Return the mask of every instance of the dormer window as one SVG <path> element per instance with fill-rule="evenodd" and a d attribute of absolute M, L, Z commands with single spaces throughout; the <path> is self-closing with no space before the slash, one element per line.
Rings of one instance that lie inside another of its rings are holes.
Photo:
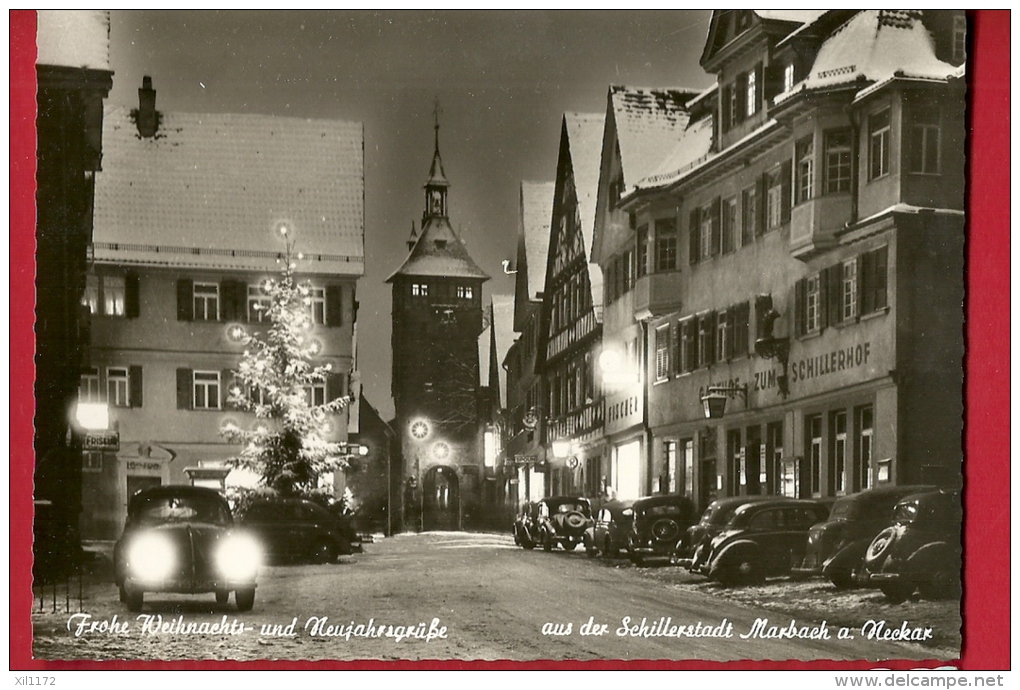
<path fill-rule="evenodd" d="M 793 63 L 790 63 L 785 66 L 783 73 L 783 91 L 787 92 L 791 91 L 795 83 L 795 67 Z"/>

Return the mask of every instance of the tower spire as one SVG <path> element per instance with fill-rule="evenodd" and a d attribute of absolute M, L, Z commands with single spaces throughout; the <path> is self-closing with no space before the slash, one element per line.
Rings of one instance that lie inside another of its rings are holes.
<path fill-rule="evenodd" d="M 434 102 L 434 153 L 428 179 L 425 186 L 425 207 L 422 220 L 423 229 L 431 217 L 447 217 L 447 190 L 449 183 L 445 175 L 439 149 L 439 116 L 441 112 L 441 108 L 438 98 Z"/>

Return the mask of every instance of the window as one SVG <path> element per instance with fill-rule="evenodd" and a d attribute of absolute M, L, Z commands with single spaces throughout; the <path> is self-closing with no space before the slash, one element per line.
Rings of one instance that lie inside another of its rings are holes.
<path fill-rule="evenodd" d="M 310 317 L 313 324 L 324 325 L 326 322 L 326 293 L 325 288 L 310 287 L 308 298 L 309 299 Z"/>
<path fill-rule="evenodd" d="M 715 360 L 721 362 L 730 359 L 732 352 L 732 348 L 731 335 L 732 337 L 731 325 L 726 311 L 720 311 L 716 316 L 716 324 L 715 347 L 716 347 Z"/>
<path fill-rule="evenodd" d="M 680 366 L 682 372 L 690 372 L 696 369 L 698 365 L 697 348 L 697 319 L 690 318 L 680 322 L 679 326 L 680 340 Z"/>
<path fill-rule="evenodd" d="M 855 427 L 857 437 L 855 447 L 855 462 L 858 472 L 859 490 L 865 490 L 872 487 L 873 426 L 873 409 L 871 405 L 855 408 Z"/>
<path fill-rule="evenodd" d="M 849 128 L 825 132 L 824 136 L 825 156 L 825 192 L 829 194 L 849 191 L 851 183 L 851 169 L 852 135 Z"/>
<path fill-rule="evenodd" d="M 728 104 L 730 124 L 734 126 L 742 120 L 742 112 L 740 107 L 741 91 L 740 79 L 738 78 L 737 82 L 729 87 L 728 94 Z"/>
<path fill-rule="evenodd" d="M 808 451 L 808 461 L 810 476 L 811 494 L 820 495 L 820 473 L 822 446 L 822 415 L 816 415 L 805 418 L 806 444 Z"/>
<path fill-rule="evenodd" d="M 103 311 L 104 315 L 119 316 L 125 316 L 125 280 L 123 276 L 103 276 L 102 281 Z"/>
<path fill-rule="evenodd" d="M 857 294 L 858 284 L 857 259 L 855 258 L 842 263 L 842 286 L 841 315 L 843 321 L 857 317 L 858 307 Z"/>
<path fill-rule="evenodd" d="M 820 276 L 816 274 L 807 278 L 805 282 L 805 331 L 809 333 L 820 330 L 821 305 L 820 282 Z"/>
<path fill-rule="evenodd" d="M 470 286 L 457 286 L 456 290 L 456 294 L 458 298 L 465 299 L 473 299 L 473 288 Z"/>
<path fill-rule="evenodd" d="M 306 389 L 308 406 L 313 407 L 318 407 L 326 404 L 327 399 L 326 386 L 325 382 L 310 384 Z"/>
<path fill-rule="evenodd" d="M 757 82 L 757 69 L 747 73 L 746 80 L 746 115 L 749 117 L 753 116 L 758 110 L 758 90 L 759 86 Z"/>
<path fill-rule="evenodd" d="M 424 283 L 414 283 L 411 287 L 411 292 L 412 296 L 421 297 L 428 296 L 428 284 Z"/>
<path fill-rule="evenodd" d="M 193 371 L 193 409 L 220 409 L 220 372 Z"/>
<path fill-rule="evenodd" d="M 681 451 L 683 456 L 684 474 L 684 493 L 688 496 L 692 496 L 694 492 L 694 455 L 693 448 L 694 446 L 692 437 L 680 441 Z"/>
<path fill-rule="evenodd" d="M 783 91 L 787 92 L 791 91 L 795 83 L 795 67 L 793 63 L 789 63 L 784 67 L 783 74 Z"/>
<path fill-rule="evenodd" d="M 666 479 L 664 488 L 669 494 L 673 494 L 677 493 L 678 487 L 678 465 L 677 442 L 674 440 L 666 440 L 663 445 L 665 478 Z"/>
<path fill-rule="evenodd" d="M 636 261 L 636 277 L 639 278 L 647 274 L 648 262 L 649 240 L 648 225 L 642 225 L 637 230 Z"/>
<path fill-rule="evenodd" d="M 712 240 L 713 228 L 711 206 L 701 208 L 699 216 L 700 220 L 699 237 L 700 245 L 698 249 L 699 255 L 699 259 L 708 259 L 712 254 Z"/>
<path fill-rule="evenodd" d="M 669 369 L 669 351 L 670 347 L 669 336 L 669 325 L 656 328 L 655 335 L 655 375 L 656 381 L 662 381 L 668 379 Z"/>
<path fill-rule="evenodd" d="M 99 292 L 100 294 L 99 284 L 100 278 L 96 275 L 86 275 L 86 285 L 82 300 L 82 304 L 88 307 L 91 314 L 99 314 Z"/>
<path fill-rule="evenodd" d="M 663 218 L 655 220 L 656 245 L 655 270 L 659 272 L 675 270 L 677 265 L 677 251 L 678 243 L 676 218 Z"/>
<path fill-rule="evenodd" d="M 814 175 L 814 161 L 813 136 L 808 136 L 798 142 L 795 147 L 796 159 L 796 181 L 795 190 L 797 203 L 802 203 L 811 199 L 813 195 Z"/>
<path fill-rule="evenodd" d="M 109 405 L 119 407 L 130 407 L 129 393 L 128 368 L 112 368 L 107 368 L 107 401 Z"/>
<path fill-rule="evenodd" d="M 937 107 L 930 106 L 925 108 L 917 108 L 912 113 L 914 120 L 910 126 L 911 136 L 911 146 L 908 158 L 909 169 L 911 173 L 928 174 L 937 174 L 939 170 L 940 146 L 940 113 Z"/>
<path fill-rule="evenodd" d="M 80 379 L 78 399 L 81 402 L 101 402 L 102 398 L 98 368 L 94 367 L 90 367 L 84 369 Z"/>
<path fill-rule="evenodd" d="M 219 319 L 219 288 L 218 284 L 196 282 L 193 285 L 193 320 L 201 320 L 214 321 Z"/>
<path fill-rule="evenodd" d="M 748 354 L 749 340 L 750 302 L 745 302 L 732 307 L 730 316 L 732 337 L 732 356 L 737 357 Z"/>
<path fill-rule="evenodd" d="M 697 350 L 699 354 L 699 366 L 707 366 L 713 363 L 714 347 L 713 339 L 714 333 L 714 313 L 708 313 L 698 318 L 698 339 Z"/>
<path fill-rule="evenodd" d="M 269 317 L 268 313 L 271 305 L 271 299 L 261 285 L 250 285 L 247 289 L 248 298 L 247 302 L 248 308 L 248 320 L 252 322 L 261 322 L 268 321 Z"/>
<path fill-rule="evenodd" d="M 779 227 L 783 222 L 783 197 L 782 166 L 766 174 L 766 228 L 770 230 Z"/>
<path fill-rule="evenodd" d="M 832 439 L 831 457 L 829 458 L 830 486 L 835 495 L 841 495 L 847 493 L 848 489 L 846 456 L 847 446 L 847 411 L 841 410 L 832 413 L 830 420 Z"/>
<path fill-rule="evenodd" d="M 743 191 L 741 246 L 745 246 L 751 243 L 756 233 L 756 226 L 759 218 L 758 209 L 758 196 L 756 187 L 751 187 Z"/>
<path fill-rule="evenodd" d="M 953 62 L 963 62 L 966 57 L 967 25 L 966 15 L 955 15 L 953 19 L 952 52 L 952 58 Z"/>
<path fill-rule="evenodd" d="M 869 133 L 870 143 L 869 152 L 870 158 L 869 179 L 874 179 L 890 173 L 890 111 L 888 108 L 869 117 Z"/>
<path fill-rule="evenodd" d="M 723 254 L 735 251 L 736 247 L 736 236 L 738 219 L 737 216 L 737 197 L 733 196 L 723 201 L 722 208 L 722 250 Z"/>

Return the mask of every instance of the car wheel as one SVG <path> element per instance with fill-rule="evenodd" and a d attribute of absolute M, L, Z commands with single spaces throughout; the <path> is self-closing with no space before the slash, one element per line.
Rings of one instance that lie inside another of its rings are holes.
<path fill-rule="evenodd" d="M 141 610 L 144 602 L 144 595 L 143 591 L 122 585 L 120 589 L 120 593 L 121 599 L 125 604 L 128 610 L 132 612 L 137 612 Z"/>
<path fill-rule="evenodd" d="M 632 550 L 628 550 L 628 556 L 630 560 L 634 565 L 638 566 L 642 566 L 644 562 L 642 555 Z"/>
<path fill-rule="evenodd" d="M 255 588 L 246 588 L 244 589 L 239 589 L 235 591 L 235 601 L 238 611 L 249 611 L 253 608 L 255 596 Z"/>
<path fill-rule="evenodd" d="M 673 520 L 666 517 L 655 522 L 651 528 L 651 533 L 656 542 L 666 542 L 673 543 L 679 536 L 680 530 L 679 525 Z"/>
<path fill-rule="evenodd" d="M 566 540 L 562 545 L 564 550 L 568 551 L 572 551 L 577 547 L 577 542 L 570 540 Z"/>
<path fill-rule="evenodd" d="M 900 603 L 906 600 L 914 591 L 915 587 L 911 584 L 899 582 L 881 584 L 880 589 L 883 594 L 890 603 Z"/>
<path fill-rule="evenodd" d="M 335 547 L 329 540 L 321 540 L 314 545 L 311 555 L 312 562 L 318 564 L 331 563 L 335 561 L 337 557 L 337 552 Z"/>
<path fill-rule="evenodd" d="M 607 557 L 612 558 L 619 558 L 619 550 L 613 544 L 611 539 L 607 534 L 605 541 L 604 549 L 604 553 Z"/>
<path fill-rule="evenodd" d="M 856 587 L 856 582 L 852 572 L 847 570 L 848 571 L 839 571 L 833 572 L 828 575 L 828 578 L 833 585 L 838 589 L 850 589 Z"/>
<path fill-rule="evenodd" d="M 543 540 L 542 547 L 543 545 L 543 550 L 547 552 L 551 552 L 553 545 L 553 541 L 551 535 L 545 534 L 543 536 Z"/>
<path fill-rule="evenodd" d="M 530 550 L 534 549 L 536 545 L 534 541 L 526 537 L 521 537 L 521 544 L 522 548 L 526 550 Z"/>
<path fill-rule="evenodd" d="M 586 553 L 589 558 L 593 558 L 598 555 L 598 551 L 594 543 L 594 538 L 590 539 L 586 537 L 584 541 L 585 549 Z"/>
<path fill-rule="evenodd" d="M 229 590 L 217 590 L 215 593 L 215 599 L 218 604 L 226 604 L 229 599 Z"/>

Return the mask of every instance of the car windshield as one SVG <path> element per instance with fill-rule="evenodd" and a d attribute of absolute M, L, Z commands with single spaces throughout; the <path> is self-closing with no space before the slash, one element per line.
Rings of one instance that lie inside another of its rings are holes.
<path fill-rule="evenodd" d="M 641 514 L 647 516 L 672 515 L 679 513 L 681 509 L 676 505 L 665 504 L 661 505 L 648 506 L 641 511 Z"/>
<path fill-rule="evenodd" d="M 858 512 L 857 508 L 858 502 L 849 497 L 838 499 L 833 505 L 829 517 L 831 519 L 843 519 L 847 520 L 856 518 Z"/>
<path fill-rule="evenodd" d="M 133 505 L 133 513 L 135 521 L 145 524 L 153 524 L 183 522 L 202 522 L 218 524 L 229 524 L 231 520 L 230 513 L 222 503 L 214 498 L 202 496 L 153 496 L 141 500 Z"/>

